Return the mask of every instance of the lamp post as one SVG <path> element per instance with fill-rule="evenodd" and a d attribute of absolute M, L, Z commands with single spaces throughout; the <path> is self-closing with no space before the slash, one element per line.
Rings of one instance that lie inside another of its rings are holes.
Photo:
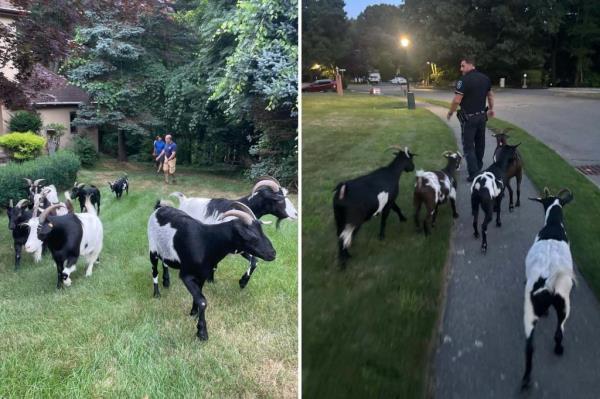
<path fill-rule="evenodd" d="M 406 77 L 407 79 L 407 101 L 408 109 L 415 109 L 415 104 L 414 93 L 411 92 L 408 80 L 408 73 Z M 400 46 L 405 49 L 405 53 L 407 56 L 407 50 L 411 43 L 409 38 L 408 37 L 404 35 L 400 37 Z"/>
<path fill-rule="evenodd" d="M 527 88 L 526 77 L 527 79 L 527 75 L 525 72 L 523 75 L 523 83 L 522 88 L 525 89 Z"/>

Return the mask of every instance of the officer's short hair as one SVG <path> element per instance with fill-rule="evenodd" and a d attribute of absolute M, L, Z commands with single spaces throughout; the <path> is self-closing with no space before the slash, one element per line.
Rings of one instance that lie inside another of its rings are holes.
<path fill-rule="evenodd" d="M 464 56 L 466 57 L 462 57 L 460 61 L 462 62 L 463 61 L 472 65 L 475 65 L 475 58 L 472 56 Z"/>

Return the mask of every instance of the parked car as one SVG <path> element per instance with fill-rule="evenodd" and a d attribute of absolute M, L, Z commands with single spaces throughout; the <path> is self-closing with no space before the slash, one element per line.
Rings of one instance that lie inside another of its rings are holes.
<path fill-rule="evenodd" d="M 317 92 L 336 91 L 337 87 L 336 82 L 330 79 L 321 79 L 307 84 L 303 85 L 302 90 L 304 92 Z"/>
<path fill-rule="evenodd" d="M 401 85 L 405 85 L 408 83 L 406 78 L 400 76 L 396 76 L 398 77 L 394 77 L 391 81 L 390 79 L 390 83 L 395 84 Z"/>
<path fill-rule="evenodd" d="M 369 83 L 374 84 L 379 84 L 381 81 L 381 76 L 379 72 L 370 72 L 368 78 Z"/>

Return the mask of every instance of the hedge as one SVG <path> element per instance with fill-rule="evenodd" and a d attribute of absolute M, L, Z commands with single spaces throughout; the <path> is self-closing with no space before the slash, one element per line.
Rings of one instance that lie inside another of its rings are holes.
<path fill-rule="evenodd" d="M 46 139 L 30 131 L 28 132 L 15 132 L 4 135 L 0 137 L 0 146 L 4 147 L 12 158 L 19 161 L 24 161 L 33 159 L 39 155 L 46 144 Z"/>
<path fill-rule="evenodd" d="M 62 150 L 51 156 L 43 156 L 31 161 L 27 161 L 22 163 L 12 163 L 0 168 L 0 206 L 7 207 L 11 198 L 16 202 L 20 199 L 27 198 L 27 184 L 23 178 L 29 178 L 33 180 L 42 178 L 46 179 L 46 184 L 54 184 L 59 192 L 71 187 L 75 180 L 80 166 L 80 160 L 73 152 Z"/>

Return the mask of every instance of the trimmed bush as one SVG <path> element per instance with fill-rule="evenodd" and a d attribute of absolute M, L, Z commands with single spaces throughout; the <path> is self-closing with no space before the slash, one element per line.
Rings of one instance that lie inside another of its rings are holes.
<path fill-rule="evenodd" d="M 15 132 L 0 137 L 0 146 L 4 147 L 9 153 L 12 159 L 19 161 L 23 161 L 30 160 L 38 156 L 41 152 L 45 145 L 46 141 L 44 138 L 32 132 L 19 133 Z"/>
<path fill-rule="evenodd" d="M 77 136 L 72 140 L 73 150 L 78 157 L 81 161 L 82 166 L 86 167 L 90 167 L 94 166 L 98 159 L 98 154 L 92 141 L 88 137 Z"/>
<path fill-rule="evenodd" d="M 10 120 L 9 125 L 9 130 L 15 132 L 30 132 L 28 131 L 38 132 L 42 126 L 42 122 L 41 117 L 37 113 L 25 111 L 17 111 Z"/>
<path fill-rule="evenodd" d="M 72 187 L 80 167 L 80 160 L 72 151 L 58 151 L 54 156 L 43 156 L 31 161 L 20 163 L 12 163 L 0 168 L 0 206 L 7 207 L 10 199 L 12 199 L 16 202 L 20 199 L 27 198 L 27 183 L 22 179 L 27 178 L 34 179 L 45 178 L 47 184 L 54 184 L 59 191 Z"/>

